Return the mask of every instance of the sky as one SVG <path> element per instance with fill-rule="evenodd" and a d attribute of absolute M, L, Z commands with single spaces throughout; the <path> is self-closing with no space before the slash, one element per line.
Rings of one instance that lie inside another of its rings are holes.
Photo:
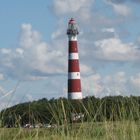
<path fill-rule="evenodd" d="M 68 40 L 66 33 L 68 21 L 72 16 L 76 20 L 79 29 L 78 42 L 80 60 L 80 64 L 83 96 L 93 96 L 100 97 L 113 95 L 131 96 L 129 95 L 140 96 L 140 27 L 139 29 L 140 21 L 140 0 L 92 0 L 54 0 L 50 1 L 42 0 L 26 0 L 22 1 L 16 0 L 8 1 L 10 0 L 0 0 L 0 102 L 1 104 L 0 109 L 14 105 L 23 102 L 37 100 L 43 98 L 51 99 L 52 98 L 67 97 L 67 84 Z"/>

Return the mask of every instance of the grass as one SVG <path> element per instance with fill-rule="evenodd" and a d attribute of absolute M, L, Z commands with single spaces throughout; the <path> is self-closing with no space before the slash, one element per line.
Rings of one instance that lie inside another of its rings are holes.
<path fill-rule="evenodd" d="M 87 123 L 82 123 L 64 126 L 65 125 L 60 126 L 56 128 L 39 128 L 35 129 L 31 128 L 30 129 L 24 128 L 1 128 L 0 131 L 0 140 L 94 140 L 139 140 L 140 138 L 140 122 L 130 121 L 122 121 L 120 122 L 103 122 L 99 123 L 95 122 Z"/>
<path fill-rule="evenodd" d="M 94 113 L 94 108 L 92 103 L 91 103 L 89 99 L 87 108 L 81 103 L 78 105 L 82 106 L 86 113 L 84 114 L 89 118 L 88 122 L 84 122 L 82 121 L 79 123 L 71 123 L 67 120 L 68 110 L 69 109 L 65 109 L 65 108 L 63 101 L 62 100 L 56 104 L 53 105 L 55 106 L 51 106 L 51 104 L 48 105 L 50 112 L 57 123 L 58 121 L 58 126 L 54 128 L 4 128 L 0 128 L 0 140 L 139 140 L 140 138 L 140 129 L 139 108 L 139 104 L 138 104 L 132 100 L 130 103 L 129 115 L 127 113 L 125 108 L 124 103 L 122 103 L 122 107 L 119 111 L 121 118 L 117 119 L 120 121 L 113 121 L 113 116 L 115 117 L 116 110 L 116 106 L 106 106 L 110 107 L 113 114 L 108 121 L 103 117 L 105 117 L 102 111 L 101 105 L 102 106 L 104 102 L 104 101 L 99 104 L 98 106 L 98 110 Z M 102 119 L 104 120 L 101 122 L 96 122 L 96 117 L 97 119 L 100 113 Z M 136 119 L 135 118 L 134 116 L 138 117 L 137 121 L 133 121 Z M 126 116 L 129 116 L 127 119 L 126 120 Z M 106 108 L 104 109 L 103 110 L 106 110 Z"/>

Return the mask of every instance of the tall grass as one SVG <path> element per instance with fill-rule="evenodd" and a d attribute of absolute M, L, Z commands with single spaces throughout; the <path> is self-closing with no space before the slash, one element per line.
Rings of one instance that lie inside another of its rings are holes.
<path fill-rule="evenodd" d="M 49 139 L 62 140 L 60 139 L 69 140 L 94 140 L 92 139 L 99 140 L 139 140 L 140 136 L 140 129 L 139 125 L 135 122 L 131 121 L 124 121 L 120 122 L 104 122 L 98 123 L 96 122 L 75 124 L 72 126 L 62 126 L 58 128 L 38 128 L 34 129 L 16 128 L 1 128 L 0 131 L 0 139 L 3 140 L 29 140 L 44 140 Z"/>
<path fill-rule="evenodd" d="M 55 122 L 56 125 L 57 123 L 57 127 L 51 128 L 31 128 L 29 129 L 20 127 L 20 123 L 18 128 L 0 128 L 0 140 L 94 140 L 139 140 L 140 138 L 140 120 L 139 116 L 140 112 L 140 108 L 138 102 L 137 102 L 131 98 L 130 99 L 125 101 L 126 102 L 121 102 L 118 98 L 119 105 L 122 107 L 118 108 L 116 104 L 111 104 L 110 106 L 106 103 L 106 99 L 100 100 L 100 102 L 96 103 L 93 104 L 93 100 L 89 99 L 86 105 L 81 101 L 68 101 L 67 105 L 66 103 L 65 105 L 65 100 L 57 100 L 59 101 L 53 104 L 48 104 L 47 109 L 49 109 L 50 113 L 52 116 L 50 123 Z M 72 121 L 71 114 L 73 113 L 75 114 L 80 112 L 84 113 L 84 118 L 80 119 L 79 122 L 76 122 Z M 130 112 L 126 111 L 126 104 L 128 100 L 130 105 L 129 105 L 127 109 Z M 110 107 L 110 109 L 111 113 L 107 113 L 108 107 Z M 20 122 L 19 121 L 17 116 L 17 120 L 16 123 Z M 36 117 L 31 114 L 30 115 L 35 118 Z M 34 121 L 38 122 L 39 121 L 35 119 Z M 73 105 L 76 103 L 76 107 Z M 110 116 L 106 115 L 110 114 Z"/>

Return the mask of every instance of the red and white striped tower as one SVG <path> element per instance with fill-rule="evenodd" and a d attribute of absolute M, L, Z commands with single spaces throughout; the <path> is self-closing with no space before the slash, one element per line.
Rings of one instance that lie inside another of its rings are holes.
<path fill-rule="evenodd" d="M 78 51 L 77 40 L 77 36 L 79 32 L 78 31 L 77 25 L 74 19 L 72 17 L 69 21 L 68 26 L 67 33 L 69 41 L 69 45 L 68 54 L 69 54 L 68 59 L 68 99 L 82 99 L 81 84 L 80 75 L 79 58 Z"/>

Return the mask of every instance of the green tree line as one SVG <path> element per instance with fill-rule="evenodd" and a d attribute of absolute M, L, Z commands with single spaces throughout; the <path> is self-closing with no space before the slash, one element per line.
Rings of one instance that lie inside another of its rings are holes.
<path fill-rule="evenodd" d="M 69 100 L 65 98 L 53 99 L 47 100 L 49 99 L 44 98 L 37 101 L 22 103 L 6 109 L 2 110 L 0 114 L 1 125 L 4 126 L 22 126 L 28 123 L 31 124 L 41 123 L 44 124 L 54 124 L 61 125 L 67 123 L 74 123 L 74 121 L 72 115 L 74 114 L 76 115 L 81 114 L 84 116 L 77 121 L 81 122 L 100 121 L 98 122 L 106 121 L 110 121 L 131 120 L 135 120 L 135 121 L 139 120 L 140 116 L 140 97 L 132 96 L 128 97 L 118 96 L 109 96 L 101 98 L 97 98 L 93 96 L 90 97 L 87 97 L 81 100 Z"/>

